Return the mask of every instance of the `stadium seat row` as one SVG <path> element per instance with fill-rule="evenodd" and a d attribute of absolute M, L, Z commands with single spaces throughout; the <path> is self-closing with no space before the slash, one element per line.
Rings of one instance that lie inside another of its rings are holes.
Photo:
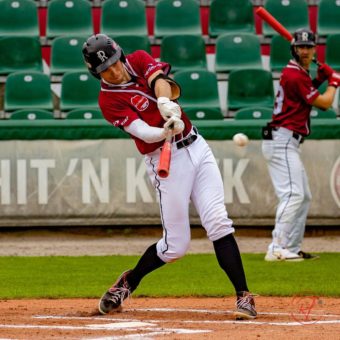
<path fill-rule="evenodd" d="M 7 79 L 4 92 L 4 111 L 8 114 L 17 110 L 28 109 L 55 111 L 66 113 L 75 109 L 98 109 L 98 94 L 101 83 L 87 72 L 66 72 L 62 78 L 60 99 L 58 109 L 54 107 L 50 79 L 45 73 L 35 71 L 25 72 L 20 71 L 10 74 Z M 198 119 L 207 116 L 223 119 L 221 111 L 217 77 L 215 73 L 205 70 L 179 71 L 174 74 L 174 80 L 180 85 L 182 90 L 179 102 L 183 108 Z M 256 107 L 272 108 L 274 100 L 274 86 L 271 72 L 261 69 L 242 69 L 230 71 L 226 97 L 226 106 L 231 113 L 243 108 Z"/>
<path fill-rule="evenodd" d="M 232 70 L 246 68 L 263 68 L 261 56 L 261 44 L 258 36 L 253 33 L 225 33 L 216 38 L 214 71 L 218 74 L 228 73 Z M 173 35 L 163 38 L 160 51 L 160 59 L 171 64 L 173 73 L 183 70 L 194 70 L 207 69 L 207 57 L 203 37 L 195 35 Z M 0 53 L 0 76 L 6 77 L 10 73 L 21 70 L 30 71 L 43 71 L 41 46 L 37 37 L 5 37 L 0 39 L 0 50 L 4 52 Z M 85 37 L 75 37 L 60 37 L 53 40 L 51 47 L 50 74 L 52 81 L 60 81 L 60 77 L 66 72 L 73 71 L 85 71 L 86 69 L 81 52 Z M 280 36 L 274 36 L 270 46 L 270 62 L 269 66 L 271 71 L 279 73 L 291 57 L 289 43 Z M 340 34 L 334 34 L 327 38 L 325 53 L 325 62 L 335 69 L 340 72 Z M 116 41 L 123 49 L 126 55 L 138 49 L 142 49 L 151 52 L 150 43 L 147 37 L 131 36 L 115 37 Z"/>
<path fill-rule="evenodd" d="M 93 33 L 92 6 L 90 0 L 51 0 L 47 4 L 46 38 L 51 39 L 66 35 L 89 35 Z M 202 35 L 202 30 L 199 0 L 159 0 L 155 5 L 154 30 L 154 37 L 160 39 L 168 35 L 179 34 L 189 34 Z M 102 3 L 100 31 L 112 36 L 121 35 L 148 35 L 145 0 L 107 0 Z M 225 32 L 255 32 L 253 4 L 250 0 L 229 1 L 225 0 L 212 0 L 209 7 L 209 26 L 208 31 L 209 37 L 214 38 Z M 19 36 L 39 36 L 38 11 L 37 4 L 32 0 L 0 0 L 0 36 L 14 35 Z M 304 0 L 285 1 L 271 0 L 266 0 L 264 6 L 271 13 L 291 32 L 301 27 L 309 27 L 308 1 Z M 340 33 L 340 8 L 338 0 L 320 0 L 318 8 L 317 27 L 317 33 L 321 36 L 328 36 L 329 34 Z M 268 24 L 263 23 L 263 36 L 272 36 L 277 34 Z"/>

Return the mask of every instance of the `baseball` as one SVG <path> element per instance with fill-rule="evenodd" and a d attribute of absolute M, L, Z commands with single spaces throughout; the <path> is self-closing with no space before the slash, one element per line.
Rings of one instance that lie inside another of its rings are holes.
<path fill-rule="evenodd" d="M 248 144 L 249 140 L 247 136 L 245 134 L 241 133 L 238 133 L 234 135 L 233 138 L 234 143 L 238 146 L 244 146 Z"/>

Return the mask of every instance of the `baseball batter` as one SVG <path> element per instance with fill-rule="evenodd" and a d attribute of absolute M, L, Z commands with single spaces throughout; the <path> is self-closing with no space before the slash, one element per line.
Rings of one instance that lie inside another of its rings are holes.
<path fill-rule="evenodd" d="M 306 136 L 310 135 L 310 113 L 313 106 L 326 110 L 332 105 L 340 77 L 332 68 L 325 64 L 319 66 L 316 79 L 312 80 L 308 71 L 316 50 L 316 41 L 314 33 L 307 29 L 299 29 L 294 34 L 294 38 L 291 45 L 291 51 L 293 58 L 283 70 L 279 83 L 271 122 L 263 130 L 262 152 L 267 161 L 270 176 L 279 201 L 276 213 L 275 227 L 272 233 L 273 238 L 265 257 L 266 261 L 298 261 L 316 258 L 316 256 L 302 251 L 301 246 L 305 230 L 305 225 L 311 198 L 311 194 L 305 169 L 300 157 L 300 145 Z M 328 87 L 324 94 L 320 94 L 317 88 L 328 79 Z"/>
<path fill-rule="evenodd" d="M 123 302 L 137 287 L 144 276 L 167 263 L 172 262 L 184 256 L 188 249 L 190 240 L 189 204 L 191 200 L 198 212 L 208 237 L 213 243 L 217 258 L 221 268 L 225 271 L 235 288 L 237 298 L 235 316 L 240 319 L 253 319 L 257 316 L 253 295 L 249 293 L 238 247 L 233 235 L 234 229 L 225 208 L 223 185 L 219 169 L 209 146 L 181 109 L 176 100 L 180 95 L 180 88 L 169 76 L 170 64 L 158 62 L 145 52 L 140 50 L 125 56 L 120 46 L 104 34 L 97 34 L 88 38 L 83 47 L 84 59 L 92 75 L 101 80 L 101 90 L 99 96 L 99 103 L 103 116 L 114 126 L 127 132 L 134 141 L 139 152 L 144 155 L 148 174 L 158 196 L 163 233 L 163 237 L 147 249 L 133 269 L 125 271 L 99 301 L 99 311 L 103 314 L 119 310 Z M 171 171 L 167 178 L 158 177 L 157 170 L 161 148 L 168 133 L 172 133 L 172 146 Z"/>

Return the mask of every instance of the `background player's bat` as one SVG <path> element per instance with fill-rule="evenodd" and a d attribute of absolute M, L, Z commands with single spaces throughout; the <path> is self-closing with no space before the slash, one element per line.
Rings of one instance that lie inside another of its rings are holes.
<path fill-rule="evenodd" d="M 168 177 L 170 171 L 171 151 L 171 146 L 172 132 L 170 129 L 169 131 L 164 142 L 160 156 L 157 172 L 160 177 L 164 178 Z"/>
<path fill-rule="evenodd" d="M 275 18 L 263 7 L 262 8 L 261 6 L 256 9 L 255 13 L 258 15 L 266 22 L 276 31 L 283 37 L 290 42 L 292 41 L 293 37 L 291 33 Z M 313 58 L 313 62 L 317 64 L 319 66 L 321 65 L 316 58 Z"/>

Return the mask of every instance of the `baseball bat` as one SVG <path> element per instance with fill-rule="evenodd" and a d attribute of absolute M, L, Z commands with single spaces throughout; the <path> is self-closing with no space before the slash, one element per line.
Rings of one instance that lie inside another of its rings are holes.
<path fill-rule="evenodd" d="M 258 15 L 266 22 L 276 31 L 284 38 L 290 42 L 294 39 L 291 33 L 274 17 L 263 7 L 262 8 L 261 6 L 256 9 L 255 13 Z M 313 62 L 319 66 L 321 65 L 319 61 L 315 58 L 313 58 Z"/>
<path fill-rule="evenodd" d="M 164 178 L 168 177 L 170 171 L 171 151 L 171 144 L 172 134 L 171 129 L 167 134 L 166 138 L 164 142 L 160 156 L 159 162 L 157 170 L 157 174 L 162 178 Z"/>

